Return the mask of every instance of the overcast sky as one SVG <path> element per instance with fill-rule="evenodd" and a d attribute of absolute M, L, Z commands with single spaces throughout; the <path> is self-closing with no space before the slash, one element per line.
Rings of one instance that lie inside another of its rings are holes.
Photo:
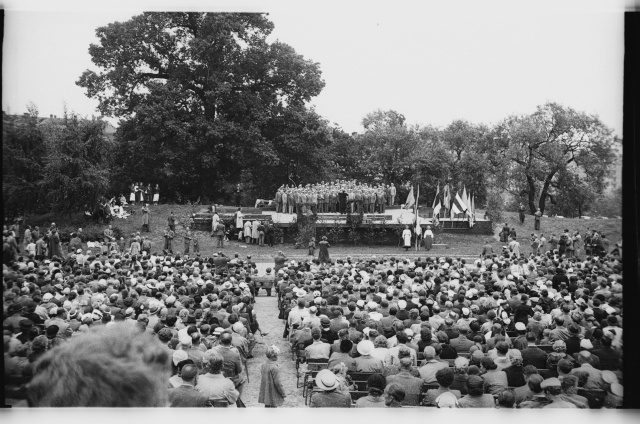
<path fill-rule="evenodd" d="M 304 57 L 320 63 L 326 85 L 322 93 L 312 101 L 318 113 L 349 132 L 362 130 L 361 121 L 366 114 L 377 109 L 393 109 L 404 114 L 410 124 L 445 126 L 455 119 L 466 119 L 475 123 L 495 123 L 512 113 L 532 113 L 538 105 L 553 101 L 590 113 L 595 113 L 618 134 L 622 136 L 623 33 L 624 0 L 590 1 L 562 1 L 563 7 L 551 6 L 558 2 L 540 1 L 514 7 L 510 1 L 447 2 L 447 6 L 436 6 L 435 2 L 335 2 L 266 1 L 196 2 L 155 1 L 151 2 L 114 1 L 88 9 L 85 2 L 74 1 L 47 3 L 22 0 L 6 2 L 3 69 L 3 110 L 18 113 L 26 112 L 26 103 L 35 102 L 42 116 L 62 115 L 63 104 L 82 115 L 96 114 L 97 101 L 88 98 L 75 82 L 84 70 L 93 67 L 87 49 L 95 41 L 95 28 L 116 21 L 124 21 L 144 10 L 217 10 L 266 11 L 276 27 L 271 37 L 291 45 Z"/>

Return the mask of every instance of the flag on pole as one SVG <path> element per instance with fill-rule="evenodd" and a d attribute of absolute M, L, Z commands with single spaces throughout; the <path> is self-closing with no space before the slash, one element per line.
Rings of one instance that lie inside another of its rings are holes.
<path fill-rule="evenodd" d="M 419 204 L 419 185 L 418 183 L 417 194 L 414 206 L 415 227 L 414 231 L 416 235 L 416 237 L 415 248 L 417 252 L 418 246 L 418 239 L 421 234 L 421 229 L 419 225 L 418 202 Z"/>
<path fill-rule="evenodd" d="M 436 217 L 439 213 L 441 209 L 441 203 L 438 201 L 437 205 L 434 207 L 433 212 L 433 216 Z"/>
<path fill-rule="evenodd" d="M 404 209 L 408 209 L 412 207 L 414 205 L 415 201 L 414 195 L 413 192 L 413 186 L 411 186 L 410 192 L 408 196 L 404 206 L 403 207 Z"/>
<path fill-rule="evenodd" d="M 444 187 L 444 205 L 445 209 L 450 209 L 451 205 L 451 196 L 449 184 L 447 183 Z"/>
<path fill-rule="evenodd" d="M 436 203 L 438 199 L 438 197 L 440 193 L 439 182 L 438 182 L 436 195 L 435 195 L 433 203 L 432 208 L 435 208 Z"/>
<path fill-rule="evenodd" d="M 466 190 L 466 186 L 463 185 L 463 188 L 462 199 L 465 204 L 465 205 L 469 206 L 470 204 L 470 199 L 468 195 Z"/>
<path fill-rule="evenodd" d="M 452 208 L 452 210 L 454 206 L 455 208 L 460 211 L 457 213 L 463 213 L 468 211 L 468 208 L 465 202 L 461 197 L 457 191 L 454 199 Z"/>

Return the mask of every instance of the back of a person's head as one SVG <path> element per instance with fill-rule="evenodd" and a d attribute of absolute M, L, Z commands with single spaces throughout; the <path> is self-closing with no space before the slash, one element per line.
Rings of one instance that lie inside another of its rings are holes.
<path fill-rule="evenodd" d="M 367 386 L 369 393 L 375 396 L 379 396 L 379 395 L 383 394 L 386 386 L 386 378 L 381 374 L 376 373 L 370 376 L 367 381 Z"/>
<path fill-rule="evenodd" d="M 482 358 L 481 363 L 482 367 L 486 369 L 487 370 L 493 370 L 497 369 L 497 366 L 494 361 L 493 358 L 489 357 L 485 356 L 487 357 Z"/>
<path fill-rule="evenodd" d="M 180 374 L 180 377 L 186 382 L 193 382 L 193 381 L 198 374 L 198 367 L 192 364 L 190 364 L 182 367 Z"/>
<path fill-rule="evenodd" d="M 543 380 L 544 380 L 542 376 L 538 374 L 535 374 L 530 377 L 528 381 L 528 385 L 532 392 L 537 393 L 539 393 L 543 390 L 540 386 Z"/>
<path fill-rule="evenodd" d="M 501 341 L 497 343 L 496 344 L 496 349 L 498 353 L 502 355 L 506 355 L 509 349 L 508 345 L 505 341 Z"/>
<path fill-rule="evenodd" d="M 467 386 L 469 395 L 474 396 L 482 396 L 484 393 L 483 379 L 477 375 L 469 375 L 467 382 Z"/>
<path fill-rule="evenodd" d="M 342 340 L 340 343 L 340 352 L 343 353 L 350 353 L 353 347 L 353 343 L 351 340 L 347 339 L 346 340 Z"/>
<path fill-rule="evenodd" d="M 502 408 L 513 408 L 516 400 L 515 395 L 513 391 L 509 389 L 503 389 L 498 393 L 497 400 L 497 404 Z"/>
<path fill-rule="evenodd" d="M 411 369 L 413 362 L 413 360 L 409 357 L 402 357 L 404 358 L 400 359 L 400 368 L 403 369 L 407 370 Z"/>
<path fill-rule="evenodd" d="M 561 386 L 563 391 L 568 392 L 572 390 L 577 386 L 578 380 L 576 376 L 572 375 L 566 375 L 562 378 L 561 382 Z"/>
<path fill-rule="evenodd" d="M 33 406 L 48 407 L 159 407 L 167 406 L 168 398 L 165 386 L 171 371 L 169 352 L 155 339 L 147 333 L 141 333 L 133 326 L 122 323 L 117 323 L 107 326 L 98 326 L 49 351 L 36 365 L 36 374 L 29 386 L 28 395 Z"/>
<path fill-rule="evenodd" d="M 439 369 L 436 373 L 436 379 L 438 383 L 442 386 L 447 388 L 450 387 L 453 382 L 454 378 L 454 373 L 453 368 L 447 367 Z"/>
<path fill-rule="evenodd" d="M 375 337 L 374 342 L 374 347 L 377 348 L 386 348 L 387 344 L 387 338 L 383 335 L 379 335 Z"/>
<path fill-rule="evenodd" d="M 321 332 L 320 328 L 316 327 L 314 327 L 311 331 L 311 335 L 314 341 L 315 340 L 319 340 L 321 337 Z"/>
<path fill-rule="evenodd" d="M 573 367 L 573 363 L 570 360 L 566 359 L 560 359 L 562 360 L 558 361 L 557 367 L 558 371 L 560 371 L 566 374 L 568 374 L 572 371 Z"/>
<path fill-rule="evenodd" d="M 229 332 L 226 332 L 222 333 L 219 339 L 221 344 L 224 346 L 228 346 L 231 345 L 232 341 L 232 336 Z"/>
<path fill-rule="evenodd" d="M 221 372 L 223 367 L 224 359 L 218 351 L 214 350 L 209 350 L 205 352 L 203 358 L 203 362 L 210 373 L 216 374 Z"/>
<path fill-rule="evenodd" d="M 391 383 L 385 388 L 386 392 L 393 400 L 397 402 L 401 402 L 405 400 L 406 393 L 403 387 L 396 383 Z"/>
<path fill-rule="evenodd" d="M 396 336 L 398 343 L 403 344 L 407 343 L 408 339 L 408 335 L 403 331 L 398 331 L 397 333 L 396 331 Z"/>

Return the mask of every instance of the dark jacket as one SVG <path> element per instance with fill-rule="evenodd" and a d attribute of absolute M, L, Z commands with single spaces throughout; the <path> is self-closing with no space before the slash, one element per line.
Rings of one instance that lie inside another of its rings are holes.
<path fill-rule="evenodd" d="M 529 346 L 525 349 L 521 351 L 523 359 L 523 366 L 532 365 L 539 369 L 546 369 L 546 363 L 547 353 L 540 349 L 536 347 Z"/>
<path fill-rule="evenodd" d="M 168 394 L 170 403 L 170 407 L 211 407 L 212 405 L 206 395 L 198 391 L 192 386 L 184 384 L 178 387 L 168 389 Z"/>

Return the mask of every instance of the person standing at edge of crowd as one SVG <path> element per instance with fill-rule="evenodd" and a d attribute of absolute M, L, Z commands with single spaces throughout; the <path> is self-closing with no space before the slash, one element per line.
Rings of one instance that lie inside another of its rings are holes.
<path fill-rule="evenodd" d="M 191 241 L 192 238 L 191 233 L 189 228 L 187 228 L 184 237 L 184 254 L 187 255 L 189 254 L 190 245 Z"/>
<path fill-rule="evenodd" d="M 171 231 L 175 233 L 175 230 L 176 218 L 173 211 L 171 211 L 170 215 L 168 218 L 168 225 Z"/>
<path fill-rule="evenodd" d="M 542 214 L 540 208 L 538 208 L 534 214 L 535 223 L 534 224 L 534 230 L 539 231 L 540 229 L 541 220 Z"/>
<path fill-rule="evenodd" d="M 238 236 L 238 240 L 241 241 L 242 239 L 241 235 L 240 235 L 243 231 L 243 219 L 244 215 L 242 212 L 240 207 L 238 207 L 238 208 L 234 215 L 235 227 Z"/>
<path fill-rule="evenodd" d="M 159 199 L 159 192 L 160 194 L 159 184 L 156 184 L 155 187 L 153 195 L 153 201 L 154 205 L 158 205 Z"/>
<path fill-rule="evenodd" d="M 281 375 L 280 370 L 277 364 L 278 355 L 280 351 L 274 344 L 271 347 L 267 348 L 266 355 L 267 361 L 261 366 L 261 381 L 258 402 L 264 404 L 266 408 L 275 408 L 281 406 L 284 402 L 286 395 L 284 388 L 281 381 Z"/>
<path fill-rule="evenodd" d="M 525 207 L 523 203 L 521 202 L 520 201 L 519 208 L 519 214 L 520 224 L 523 225 L 525 220 Z"/>

